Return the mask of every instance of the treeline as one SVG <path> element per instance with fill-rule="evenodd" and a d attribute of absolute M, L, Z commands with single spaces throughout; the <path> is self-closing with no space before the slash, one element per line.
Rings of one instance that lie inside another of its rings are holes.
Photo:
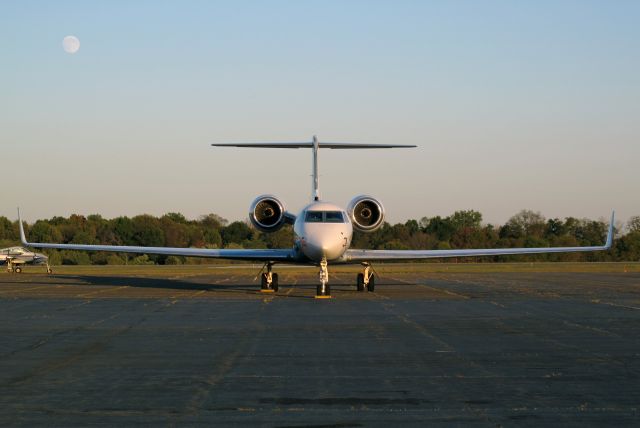
<path fill-rule="evenodd" d="M 385 223 L 378 231 L 371 233 L 354 233 L 353 248 L 385 249 L 451 249 L 474 248 L 577 246 L 603 245 L 609 224 L 602 221 L 569 217 L 562 219 L 547 219 L 538 212 L 524 210 L 513 216 L 503 225 L 483 224 L 481 212 L 470 210 L 458 211 L 447 217 L 426 217 L 392 225 Z M 173 247 L 226 248 L 291 248 L 293 241 L 292 229 L 289 225 L 274 233 L 262 233 L 252 228 L 248 222 L 235 221 L 231 223 L 215 214 L 206 215 L 192 221 L 177 213 L 169 213 L 160 217 L 144 215 L 106 219 L 99 215 L 60 217 L 37 221 L 25 227 L 30 241 L 36 242 Z M 640 261 L 640 216 L 635 216 L 617 233 L 612 251 L 606 252 L 487 257 L 458 260 L 460 261 Z M 113 253 L 50 250 L 48 253 L 52 264 L 152 264 L 213 263 L 210 259 L 119 254 Z M 0 247 L 19 245 L 18 223 L 0 216 Z"/>

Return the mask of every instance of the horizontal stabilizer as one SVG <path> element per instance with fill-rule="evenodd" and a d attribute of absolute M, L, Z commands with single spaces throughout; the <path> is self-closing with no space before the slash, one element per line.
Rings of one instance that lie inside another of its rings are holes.
<path fill-rule="evenodd" d="M 252 143 L 213 143 L 212 146 L 217 147 L 263 148 L 280 148 L 291 149 L 308 148 L 312 149 L 313 163 L 312 180 L 312 200 L 318 201 L 320 197 L 319 192 L 318 153 L 320 148 L 337 149 L 378 149 L 401 148 L 415 148 L 415 145 L 378 144 L 341 143 L 333 142 L 322 142 L 318 141 L 317 137 L 313 136 L 311 142 L 274 142 Z"/>
<path fill-rule="evenodd" d="M 273 142 L 271 143 L 213 143 L 212 146 L 219 147 L 230 147 L 253 148 L 285 148 L 289 149 L 308 148 L 314 148 L 314 142 Z M 415 145 L 402 145 L 378 144 L 339 143 L 318 142 L 318 148 L 341 149 L 373 149 L 396 148 L 415 148 Z"/>

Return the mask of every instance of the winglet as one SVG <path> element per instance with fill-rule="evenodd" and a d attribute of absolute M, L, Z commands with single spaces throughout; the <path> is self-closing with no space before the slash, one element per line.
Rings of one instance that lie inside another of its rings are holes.
<path fill-rule="evenodd" d="M 604 249 L 608 250 L 612 247 L 613 237 L 614 222 L 615 216 L 615 211 L 612 211 L 612 213 L 609 227 L 606 242 L 604 248 Z"/>
<path fill-rule="evenodd" d="M 18 207 L 19 228 L 20 236 L 21 241 L 24 246 L 29 246 L 29 244 L 26 239 L 24 230 L 23 223 L 20 212 L 20 210 Z"/>

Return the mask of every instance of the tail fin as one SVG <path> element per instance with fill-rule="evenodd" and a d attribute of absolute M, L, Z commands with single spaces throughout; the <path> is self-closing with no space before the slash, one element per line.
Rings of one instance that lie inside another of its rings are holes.
<path fill-rule="evenodd" d="M 290 149 L 307 148 L 313 149 L 313 160 L 312 169 L 313 173 L 312 190 L 312 200 L 319 200 L 319 184 L 318 161 L 318 149 L 322 148 L 337 149 L 374 149 L 397 148 L 415 148 L 415 145 L 376 144 L 341 143 L 319 142 L 314 135 L 311 142 L 284 142 L 262 143 L 213 143 L 212 146 L 221 147 L 261 148 L 286 148 Z"/>

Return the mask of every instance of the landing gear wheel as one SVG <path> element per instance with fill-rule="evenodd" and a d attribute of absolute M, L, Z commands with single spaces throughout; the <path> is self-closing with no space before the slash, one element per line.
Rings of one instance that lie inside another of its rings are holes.
<path fill-rule="evenodd" d="M 369 279 L 369 283 L 367 285 L 367 290 L 370 292 L 374 292 L 375 290 L 375 276 L 373 275 L 371 275 Z"/>
<path fill-rule="evenodd" d="M 22 268 L 20 267 L 16 267 L 14 270 L 14 272 L 19 274 L 20 273 L 22 272 Z"/>
<path fill-rule="evenodd" d="M 329 297 L 331 296 L 330 287 L 327 283 L 324 287 L 324 294 L 322 288 L 323 288 L 321 284 L 317 286 L 317 290 L 316 297 Z"/>
<path fill-rule="evenodd" d="M 275 291 L 273 292 L 277 292 L 279 288 L 278 278 L 278 274 L 277 273 L 273 273 L 272 276 L 272 281 L 271 288 Z"/>
<path fill-rule="evenodd" d="M 261 289 L 264 290 L 268 290 L 269 288 L 267 280 L 267 275 L 266 273 L 262 273 L 261 276 Z"/>
<path fill-rule="evenodd" d="M 50 268 L 47 269 L 47 274 L 53 274 L 53 270 Z"/>
<path fill-rule="evenodd" d="M 362 292 L 365 290 L 364 279 L 364 275 L 363 273 L 359 273 L 358 275 L 357 273 L 357 279 L 356 283 L 357 289 L 358 292 Z"/>

